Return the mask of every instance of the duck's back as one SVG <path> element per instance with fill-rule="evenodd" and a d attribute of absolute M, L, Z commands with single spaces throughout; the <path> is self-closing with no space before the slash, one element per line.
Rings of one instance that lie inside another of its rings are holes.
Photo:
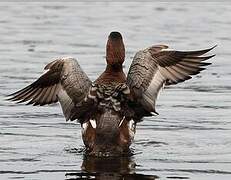
<path fill-rule="evenodd" d="M 89 120 L 89 116 L 86 116 L 85 122 L 92 122 L 90 127 L 88 125 L 88 132 L 90 133 L 83 134 L 83 140 L 87 147 L 92 145 L 89 145 L 89 139 L 93 138 L 95 139 L 94 143 L 98 144 L 100 147 L 95 146 L 102 151 L 102 148 L 114 148 L 114 144 L 122 144 L 120 136 L 125 134 L 119 130 L 122 129 L 122 123 L 126 118 L 124 112 L 124 108 L 126 105 L 126 97 L 130 92 L 128 86 L 124 83 L 110 82 L 112 83 L 106 83 L 94 84 L 89 92 L 88 99 L 94 100 L 94 107 Z M 95 153 L 99 150 L 94 150 Z M 94 137 L 91 136 L 94 134 Z M 127 142 L 126 145 L 127 147 Z"/>

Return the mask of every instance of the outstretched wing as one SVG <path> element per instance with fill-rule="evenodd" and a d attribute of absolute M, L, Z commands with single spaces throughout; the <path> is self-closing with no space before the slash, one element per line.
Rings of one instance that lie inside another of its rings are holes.
<path fill-rule="evenodd" d="M 165 85 L 169 85 L 176 84 L 182 82 L 191 78 L 191 75 L 194 75 L 205 69 L 201 66 L 206 66 L 212 63 L 202 62 L 213 57 L 215 55 L 207 56 L 201 56 L 214 48 L 215 46 L 211 48 L 203 50 L 195 51 L 177 51 L 168 49 L 168 46 L 164 45 L 156 45 L 158 46 L 153 46 L 141 51 L 137 52 L 130 67 L 127 78 L 127 83 L 132 93 L 134 101 L 141 104 L 144 109 L 149 112 L 155 112 L 155 103 L 160 89 Z"/>
<path fill-rule="evenodd" d="M 48 104 L 54 103 L 59 101 L 62 107 L 63 112 L 67 120 L 71 119 L 73 109 L 74 109 L 76 104 L 80 103 L 85 97 L 87 95 L 88 91 L 91 86 L 91 81 L 83 71 L 75 58 L 62 58 L 61 59 L 57 59 L 45 66 L 46 72 L 34 82 L 28 86 L 23 89 L 16 92 L 8 96 L 13 96 L 8 100 L 17 101 L 19 102 L 17 103 L 28 102 L 27 105 L 31 104 L 35 106 L 38 105 L 42 106 Z"/>

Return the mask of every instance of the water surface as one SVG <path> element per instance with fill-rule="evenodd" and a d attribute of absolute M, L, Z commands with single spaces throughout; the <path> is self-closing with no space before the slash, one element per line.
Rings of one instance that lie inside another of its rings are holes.
<path fill-rule="evenodd" d="M 0 53 L 1 57 L 0 66 L 0 179 L 75 179 L 79 178 L 118 179 L 123 177 L 129 179 L 157 179 L 189 179 L 203 180 L 218 179 L 227 180 L 231 178 L 231 91 L 231 83 L 230 50 L 231 8 L 230 4 L 212 3 L 203 4 L 195 3 L 103 3 L 87 3 L 40 3 L 26 4 L 0 3 Z M 105 45 L 108 34 L 114 30 L 120 31 L 123 35 L 126 46 L 126 59 L 125 68 L 127 72 L 135 52 L 150 45 L 163 43 L 180 50 L 200 49 L 210 47 L 216 44 L 220 45 L 213 51 L 218 55 L 209 61 L 214 63 L 200 74 L 189 81 L 166 89 L 160 95 L 157 105 L 158 116 L 146 118 L 138 126 L 136 137 L 132 149 L 135 155 L 129 158 L 122 158 L 108 162 L 85 158 L 82 151 L 81 128 L 76 122 L 66 123 L 63 116 L 59 104 L 45 107 L 33 107 L 16 104 L 4 101 L 4 96 L 13 92 L 27 85 L 36 79 L 43 71 L 43 67 L 54 58 L 62 56 L 72 56 L 78 59 L 79 63 L 93 81 L 105 69 Z"/>

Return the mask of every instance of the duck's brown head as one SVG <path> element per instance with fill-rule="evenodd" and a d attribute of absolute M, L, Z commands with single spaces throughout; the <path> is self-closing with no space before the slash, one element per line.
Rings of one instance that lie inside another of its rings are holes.
<path fill-rule="evenodd" d="M 121 64 L 121 66 L 124 61 L 125 57 L 125 49 L 122 36 L 119 32 L 111 32 L 108 38 L 108 39 L 106 47 L 106 60 L 108 65 L 112 65 Z"/>

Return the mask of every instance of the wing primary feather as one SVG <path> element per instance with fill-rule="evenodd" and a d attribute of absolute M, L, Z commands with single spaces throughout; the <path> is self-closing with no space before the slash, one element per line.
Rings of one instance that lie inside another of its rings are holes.
<path fill-rule="evenodd" d="M 200 67 L 196 66 L 188 66 L 188 64 L 185 65 L 180 63 L 176 65 L 176 66 L 181 68 L 188 72 L 193 73 L 199 71 L 198 67 L 199 68 Z"/>
<path fill-rule="evenodd" d="M 200 56 L 210 51 L 216 47 L 218 46 L 216 45 L 212 47 L 207 49 L 194 51 L 176 51 L 179 52 L 181 54 L 183 54 L 187 56 Z"/>
<path fill-rule="evenodd" d="M 40 94 L 43 89 L 41 88 L 37 89 L 37 90 L 33 96 L 34 97 L 32 97 L 29 99 L 27 100 L 31 100 L 25 105 L 33 104 L 30 102 L 34 101 L 32 100 L 37 98 L 36 97 L 40 95 Z"/>
<path fill-rule="evenodd" d="M 184 64 L 188 66 L 195 67 L 197 67 L 209 65 L 212 63 L 203 62 L 199 62 L 187 61 L 182 61 L 181 64 Z"/>
<path fill-rule="evenodd" d="M 40 97 L 42 97 L 44 92 L 45 92 L 45 89 L 43 88 L 41 88 L 41 92 L 39 94 L 26 104 L 26 105 L 33 104 L 33 106 L 39 105 L 40 101 L 39 103 L 40 100 Z"/>
<path fill-rule="evenodd" d="M 7 100 L 17 101 L 22 99 L 21 98 L 29 92 L 30 92 L 34 89 L 33 88 L 29 88 L 28 90 L 21 93 L 17 94 Z"/>
<path fill-rule="evenodd" d="M 48 104 L 52 103 L 52 98 L 55 91 L 55 86 L 57 85 L 53 85 L 51 88 L 50 93 L 47 98 L 47 102 Z"/>
<path fill-rule="evenodd" d="M 40 102 L 40 106 L 42 106 L 46 104 L 47 102 L 47 97 L 48 97 L 51 90 L 51 87 L 47 87 L 44 93 L 44 95 L 41 100 Z"/>
<path fill-rule="evenodd" d="M 166 69 L 168 69 L 170 73 L 176 77 L 177 78 L 176 82 L 179 82 L 183 80 L 184 75 L 183 75 L 180 73 L 176 71 L 171 67 L 167 67 Z"/>
<path fill-rule="evenodd" d="M 39 90 L 37 89 L 32 89 L 31 91 L 26 94 L 21 98 L 22 100 L 16 103 L 22 103 L 27 101 L 31 99 L 35 96 L 37 91 Z"/>
<path fill-rule="evenodd" d="M 28 90 L 26 89 L 31 88 L 31 85 L 29 85 L 24 88 L 11 94 L 7 95 L 8 96 L 13 96 L 17 94 L 22 93 L 22 92 Z"/>
<path fill-rule="evenodd" d="M 175 66 L 170 67 L 175 70 L 173 71 L 175 71 L 182 75 L 184 78 L 189 76 L 189 73 L 188 73 L 182 69 L 176 66 Z"/>
<path fill-rule="evenodd" d="M 57 102 L 58 101 L 57 92 L 59 92 L 61 89 L 61 85 L 59 84 L 57 84 L 53 95 L 52 98 L 52 102 Z"/>
<path fill-rule="evenodd" d="M 41 93 L 40 97 L 38 99 L 34 104 L 34 106 L 38 105 L 42 106 L 45 105 L 44 101 L 45 99 L 44 98 L 48 89 L 48 87 L 46 87 L 46 89 L 45 87 Z"/>
<path fill-rule="evenodd" d="M 165 72 L 164 70 L 165 76 L 165 78 L 167 74 L 167 79 L 171 80 L 172 81 L 177 82 L 177 77 L 167 68 L 169 67 L 166 67 L 164 68 Z"/>
<path fill-rule="evenodd" d="M 201 62 L 201 61 L 205 61 L 215 56 L 216 55 L 211 55 L 209 56 L 186 56 L 185 59 L 192 60 L 192 61 L 195 60 L 193 61 L 197 60 Z"/>
<path fill-rule="evenodd" d="M 195 63 L 185 62 L 183 61 L 179 63 L 181 65 L 187 67 L 199 69 L 201 68 L 200 65 L 200 63 Z M 203 67 L 202 69 L 204 69 Z"/>
<path fill-rule="evenodd" d="M 8 100 L 12 100 L 13 99 L 17 96 L 24 93 L 30 89 L 31 87 L 32 89 L 31 85 L 28 86 L 16 92 L 6 96 L 10 97 L 8 96 L 14 96 L 9 98 L 8 99 Z"/>
<path fill-rule="evenodd" d="M 213 64 L 211 63 L 204 62 L 200 63 L 200 66 L 207 66 Z"/>
<path fill-rule="evenodd" d="M 186 73 L 185 74 L 191 75 L 195 75 L 199 73 L 197 72 L 200 72 L 197 67 L 196 70 L 194 67 L 194 69 L 183 66 L 179 64 L 178 64 L 174 67 L 176 67 L 182 71 Z"/>

